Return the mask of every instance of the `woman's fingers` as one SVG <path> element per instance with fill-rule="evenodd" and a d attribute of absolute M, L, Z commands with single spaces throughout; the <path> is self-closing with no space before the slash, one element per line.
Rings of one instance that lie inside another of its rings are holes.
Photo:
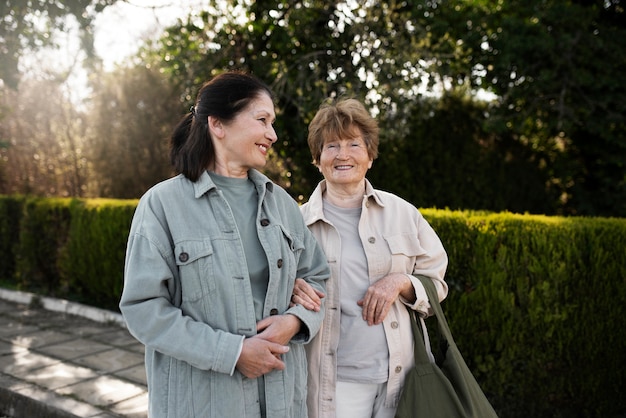
<path fill-rule="evenodd" d="M 321 310 L 321 300 L 325 295 L 321 292 L 316 290 L 311 285 L 301 278 L 297 278 L 295 282 L 292 297 L 291 299 L 292 305 L 300 304 L 306 308 L 317 312 Z"/>

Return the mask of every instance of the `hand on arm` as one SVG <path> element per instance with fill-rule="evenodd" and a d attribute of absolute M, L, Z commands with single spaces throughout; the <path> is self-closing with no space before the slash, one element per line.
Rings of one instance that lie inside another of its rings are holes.
<path fill-rule="evenodd" d="M 377 325 L 381 323 L 387 315 L 393 304 L 400 295 L 410 301 L 414 301 L 416 297 L 411 281 L 405 274 L 399 273 L 392 273 L 379 280 L 370 286 L 362 299 L 356 303 L 362 307 L 362 311 L 363 319 L 370 325 Z"/>
<path fill-rule="evenodd" d="M 292 295 L 290 307 L 300 304 L 310 311 L 320 312 L 321 308 L 321 300 L 325 295 L 321 292 L 315 289 L 302 278 L 296 278 Z"/>

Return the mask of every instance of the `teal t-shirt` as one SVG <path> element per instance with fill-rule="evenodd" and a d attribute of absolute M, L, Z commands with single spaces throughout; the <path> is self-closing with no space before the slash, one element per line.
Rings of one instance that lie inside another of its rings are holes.
<path fill-rule="evenodd" d="M 264 305 L 269 279 L 269 268 L 266 255 L 259 241 L 256 224 L 256 218 L 258 203 L 258 196 L 254 184 L 247 178 L 236 178 L 223 176 L 210 172 L 210 177 L 223 194 L 231 209 L 237 226 L 244 250 L 245 258 L 249 273 L 257 321 L 262 319 Z"/>

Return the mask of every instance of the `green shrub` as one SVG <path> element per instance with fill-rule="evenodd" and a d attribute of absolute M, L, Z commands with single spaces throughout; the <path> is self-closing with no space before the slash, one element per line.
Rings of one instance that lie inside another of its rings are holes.
<path fill-rule="evenodd" d="M 92 199 L 88 200 L 73 200 L 71 207 L 72 220 L 68 242 L 61 254 L 60 267 L 62 275 L 74 295 L 84 303 L 116 310 L 123 285 L 123 272 L 126 244 L 131 221 L 137 202 L 136 200 L 117 200 Z"/>
<path fill-rule="evenodd" d="M 62 283 L 57 264 L 59 253 L 67 241 L 70 222 L 69 204 L 71 199 L 27 198 L 24 203 L 16 252 L 15 270 L 15 279 L 18 287 L 57 296 L 63 296 L 67 290 L 67 283 Z"/>
<path fill-rule="evenodd" d="M 626 324 L 623 308 L 626 299 L 626 219 L 568 218 L 523 215 L 454 213 L 443 211 L 423 211 L 444 242 L 450 256 L 450 268 L 446 278 L 452 288 L 444 306 L 456 340 L 468 363 L 502 417 L 586 417 L 615 416 L 626 409 L 626 403 L 617 401 L 620 389 L 626 383 L 622 371 L 626 366 L 626 343 L 618 336 Z"/>
<path fill-rule="evenodd" d="M 437 232 L 448 252 L 450 263 L 445 277 L 451 291 L 443 306 L 455 339 L 468 364 L 502 418 L 616 417 L 626 412 L 626 402 L 620 394 L 625 383 L 626 341 L 621 335 L 626 323 L 623 307 L 626 301 L 626 219 L 539 216 L 501 213 L 423 209 L 422 213 Z M 116 311 L 122 289 L 125 251 L 129 229 L 137 200 L 56 199 L 0 197 L 0 247 L 3 251 L 0 279 L 11 280 L 15 288 L 69 299 Z"/>
<path fill-rule="evenodd" d="M 16 247 L 19 240 L 19 235 L 22 207 L 24 199 L 21 197 L 14 197 L 0 196 L 0 253 L 3 257 L 0 257 L 0 280 L 7 282 L 11 282 L 15 273 Z"/>
<path fill-rule="evenodd" d="M 2 257 L 0 281 L 12 288 L 68 299 L 116 311 L 123 284 L 123 269 L 126 243 L 133 213 L 137 204 L 136 200 L 76 199 L 61 199 L 0 197 L 0 245 L 6 257 Z"/>

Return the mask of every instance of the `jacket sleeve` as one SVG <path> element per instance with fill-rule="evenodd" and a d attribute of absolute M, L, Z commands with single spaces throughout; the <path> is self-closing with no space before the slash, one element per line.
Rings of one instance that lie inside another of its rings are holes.
<path fill-rule="evenodd" d="M 324 253 L 313 235 L 302 221 L 304 236 L 304 249 L 299 260 L 296 278 L 303 279 L 316 290 L 326 293 L 325 283 L 330 275 L 330 270 Z M 301 331 L 293 338 L 292 342 L 303 343 L 308 343 L 316 335 L 320 328 L 324 317 L 325 307 L 324 299 L 322 299 L 322 305 L 319 312 L 310 311 L 301 305 L 297 305 L 289 309 L 286 313 L 293 314 L 301 320 L 303 325 Z"/>
<path fill-rule="evenodd" d="M 124 286 L 119 306 L 128 328 L 132 335 L 145 345 L 168 356 L 187 362 L 196 368 L 230 374 L 236 363 L 240 345 L 244 337 L 217 329 L 183 314 L 179 307 L 181 294 L 176 265 L 169 243 L 169 235 L 162 224 L 146 202 L 140 202 L 135 215 L 129 236 L 124 273 Z"/>
<path fill-rule="evenodd" d="M 436 287 L 440 303 L 446 298 L 448 293 L 448 287 L 444 277 L 448 263 L 448 257 L 443 244 L 434 230 L 419 212 L 416 219 L 418 238 L 421 246 L 425 251 L 425 253 L 417 257 L 414 264 L 413 270 L 409 275 L 415 291 L 416 297 L 415 303 L 408 305 L 413 309 L 417 311 L 424 316 L 430 315 L 430 307 L 427 294 L 423 285 L 416 276 L 424 276 L 432 280 Z"/>

